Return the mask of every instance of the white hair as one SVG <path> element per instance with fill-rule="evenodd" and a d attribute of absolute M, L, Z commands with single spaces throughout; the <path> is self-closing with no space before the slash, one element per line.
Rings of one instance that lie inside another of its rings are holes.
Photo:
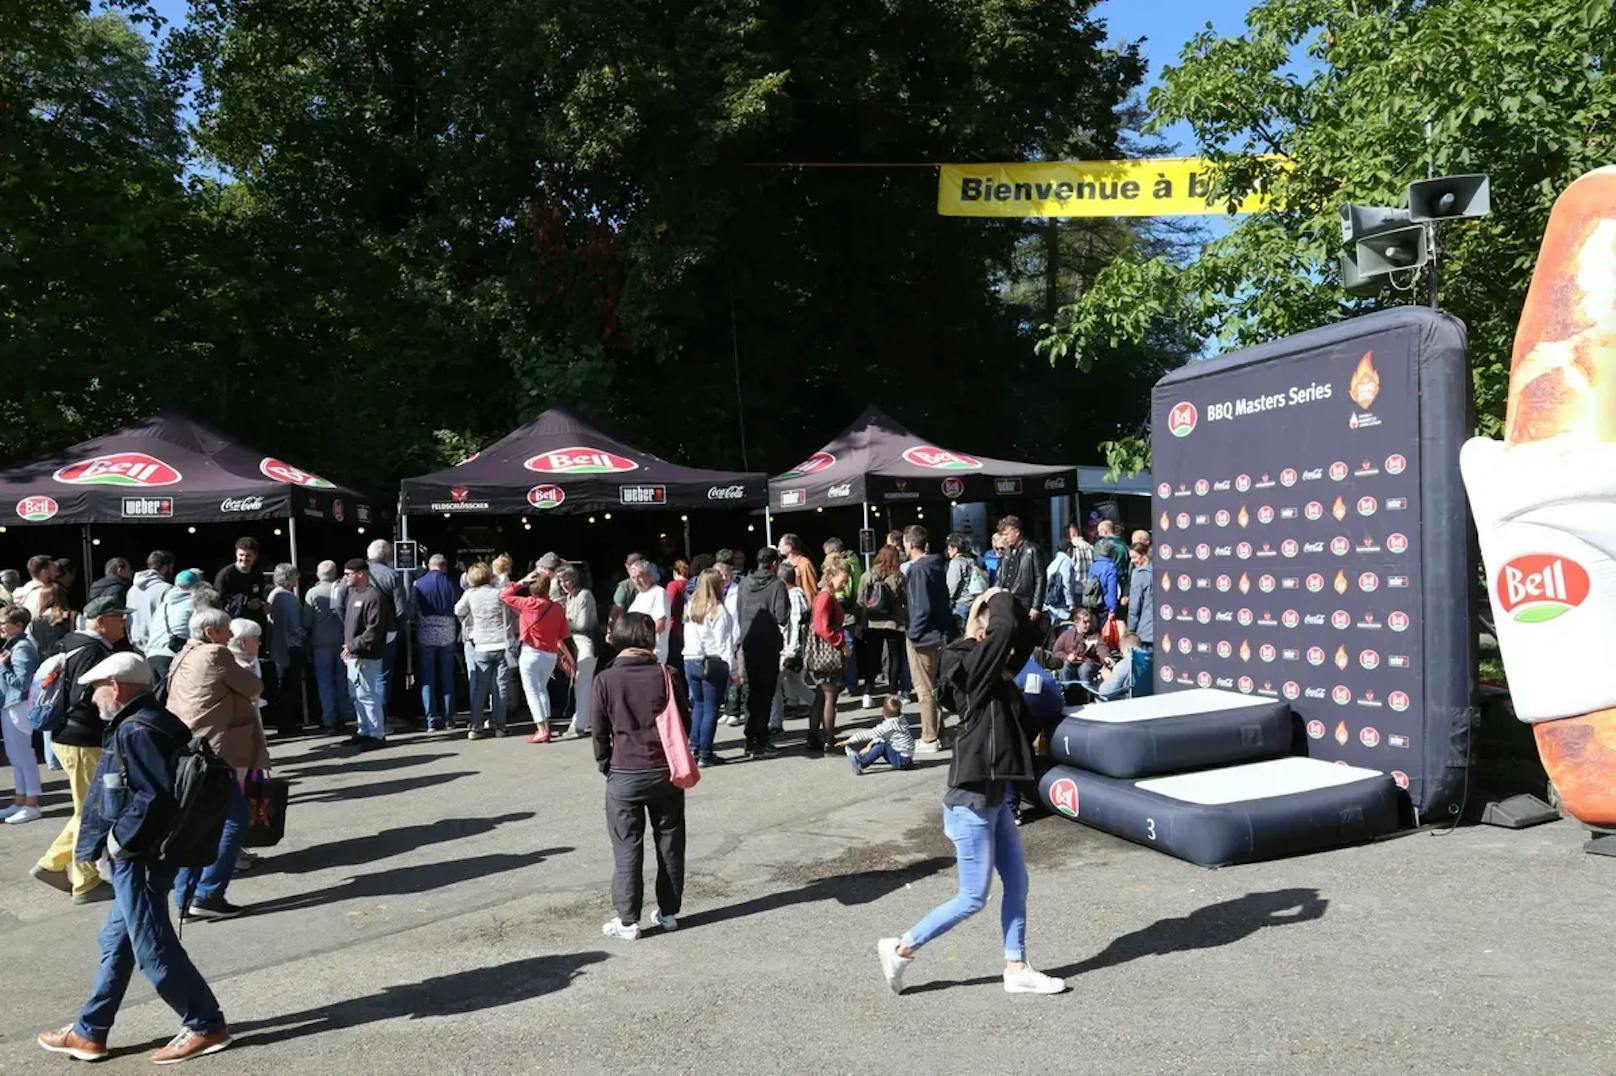
<path fill-rule="evenodd" d="M 299 577 L 299 570 L 294 564 L 287 562 L 276 564 L 272 576 L 274 585 L 281 588 L 290 589 L 292 585 Z"/>
<path fill-rule="evenodd" d="M 190 638 L 204 641 L 206 630 L 230 629 L 232 621 L 228 613 L 214 605 L 194 612 L 189 621 Z"/>
<path fill-rule="evenodd" d="M 262 628 L 257 622 L 244 618 L 231 619 L 229 625 L 232 636 L 228 645 L 231 650 L 238 653 L 242 651 L 242 644 L 245 639 L 258 637 L 262 637 Z"/>
<path fill-rule="evenodd" d="M 316 573 L 318 580 L 325 582 L 332 582 L 338 579 L 341 573 L 337 564 L 332 560 L 324 560 L 319 563 Z"/>
<path fill-rule="evenodd" d="M 391 544 L 385 539 L 378 538 L 370 543 L 367 548 L 368 559 L 375 561 L 385 561 L 390 560 Z"/>

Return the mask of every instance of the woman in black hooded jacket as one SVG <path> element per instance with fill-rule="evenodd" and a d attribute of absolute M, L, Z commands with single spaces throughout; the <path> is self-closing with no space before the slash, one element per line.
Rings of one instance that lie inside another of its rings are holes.
<path fill-rule="evenodd" d="M 904 975 L 917 950 L 985 907 L 995 869 L 1003 884 L 1001 919 L 1004 933 L 1004 983 L 1007 993 L 1055 994 L 1065 990 L 1065 982 L 1038 972 L 1025 963 L 1025 934 L 1028 879 L 1015 814 L 1018 784 L 1036 780 L 1030 730 L 1033 725 L 1012 674 L 1024 659 L 1026 612 L 1007 590 L 995 589 L 980 596 L 972 607 L 964 639 L 944 649 L 939 687 L 949 707 L 964 716 L 956 739 L 943 811 L 945 832 L 955 845 L 961 886 L 955 897 L 933 910 L 902 937 L 879 940 L 878 951 L 886 979 L 894 992 L 902 993 Z"/>

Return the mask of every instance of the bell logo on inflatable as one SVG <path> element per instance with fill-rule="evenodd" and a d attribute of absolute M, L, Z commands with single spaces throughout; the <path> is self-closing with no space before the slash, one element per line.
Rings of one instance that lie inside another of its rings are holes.
<path fill-rule="evenodd" d="M 152 456 L 137 452 L 123 452 L 99 456 L 63 467 L 54 473 L 55 480 L 64 484 L 148 487 L 171 485 L 181 481 L 181 474 L 175 468 Z"/>
<path fill-rule="evenodd" d="M 541 473 L 558 474 L 592 474 L 625 472 L 639 469 L 635 461 L 608 451 L 589 447 L 571 447 L 538 454 L 524 462 L 525 469 Z"/>
<path fill-rule="evenodd" d="M 1519 623 L 1541 623 L 1557 618 L 1583 602 L 1590 593 L 1590 579 L 1586 570 L 1575 561 L 1554 554 L 1526 554 L 1513 558 L 1504 564 L 1496 579 L 1495 588 L 1501 608 Z"/>
<path fill-rule="evenodd" d="M 1049 790 L 1050 803 L 1058 812 L 1071 818 L 1077 818 L 1079 814 L 1079 798 L 1077 786 L 1073 780 L 1062 777 L 1052 783 Z"/>
<path fill-rule="evenodd" d="M 1169 431 L 1173 436 L 1181 438 L 1189 435 L 1196 427 L 1198 420 L 1198 410 L 1192 402 L 1184 401 L 1173 406 L 1169 413 L 1167 422 Z"/>

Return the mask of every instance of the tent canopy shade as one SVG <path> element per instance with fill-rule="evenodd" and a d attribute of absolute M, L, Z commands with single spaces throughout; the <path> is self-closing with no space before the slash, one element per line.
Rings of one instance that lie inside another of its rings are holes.
<path fill-rule="evenodd" d="M 403 481 L 400 503 L 405 514 L 448 513 L 459 515 L 530 514 L 572 514 L 611 510 L 680 510 L 761 508 L 766 502 L 766 474 L 703 469 L 679 466 L 611 437 L 566 408 L 550 408 L 530 422 L 453 467 Z"/>
<path fill-rule="evenodd" d="M 0 472 L 0 513 L 10 525 L 141 523 L 202 523 L 303 517 L 364 524 L 371 521 L 371 508 L 364 496 L 239 442 L 177 410 L 165 410 L 138 423 Z"/>
<path fill-rule="evenodd" d="M 877 407 L 871 406 L 824 448 L 769 482 L 769 505 L 775 513 L 863 503 L 883 504 L 942 499 L 959 502 L 974 502 L 1008 496 L 1057 497 L 1077 491 L 1075 467 L 1068 465 L 1042 465 L 981 457 L 938 447 L 905 428 Z"/>

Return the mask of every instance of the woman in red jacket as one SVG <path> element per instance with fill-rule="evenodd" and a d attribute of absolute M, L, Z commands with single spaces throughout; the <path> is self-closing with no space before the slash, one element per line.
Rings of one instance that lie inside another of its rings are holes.
<path fill-rule="evenodd" d="M 811 609 L 811 632 L 843 654 L 844 667 L 847 643 L 843 628 L 844 614 L 838 595 L 846 588 L 850 574 L 844 563 L 837 562 L 831 565 L 821 580 Z M 809 673 L 808 678 L 815 691 L 806 748 L 810 754 L 821 754 L 834 749 L 837 698 L 841 690 L 844 676 L 842 667 L 832 672 L 817 674 Z"/>
<path fill-rule="evenodd" d="M 548 683 L 557 663 L 559 649 L 570 630 L 563 603 L 550 600 L 553 572 L 537 568 L 521 580 L 510 584 L 501 594 L 501 601 L 518 612 L 521 651 L 518 668 L 530 714 L 535 722 L 535 732 L 529 739 L 529 743 L 547 743 L 550 739 L 550 705 Z"/>

